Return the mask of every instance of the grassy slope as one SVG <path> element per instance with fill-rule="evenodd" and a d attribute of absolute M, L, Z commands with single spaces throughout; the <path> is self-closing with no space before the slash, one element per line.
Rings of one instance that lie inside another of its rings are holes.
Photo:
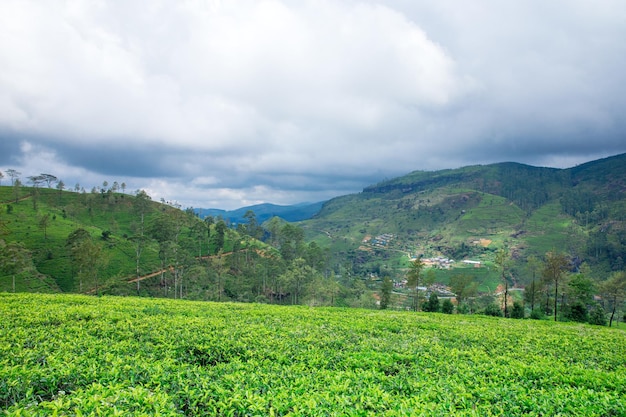
<path fill-rule="evenodd" d="M 566 249 L 568 236 L 567 232 L 569 227 L 572 223 L 572 219 L 568 216 L 562 213 L 558 202 L 551 202 L 534 211 L 527 221 L 525 226 L 529 231 L 525 239 L 532 252 L 538 255 L 543 255 L 548 251 Z"/>
<path fill-rule="evenodd" d="M 35 209 L 28 187 L 21 192 L 22 199 L 15 204 L 12 187 L 0 187 L 0 219 L 4 224 L 3 233 L 0 237 L 6 241 L 21 241 L 33 253 L 33 260 L 38 271 L 49 276 L 53 282 L 48 282 L 49 290 L 80 291 L 80 284 L 74 277 L 66 246 L 66 241 L 69 234 L 78 228 L 84 228 L 102 245 L 105 262 L 101 272 L 100 282 L 122 282 L 135 275 L 135 244 L 126 237 L 134 236 L 133 225 L 139 223 L 139 216 L 133 209 L 134 196 L 115 194 L 107 197 L 99 194 L 79 194 L 65 191 L 60 194 L 57 190 L 41 189 Z M 145 274 L 159 269 L 160 265 L 156 243 L 150 242 L 142 253 L 140 263 L 140 273 Z M 163 210 L 175 210 L 169 207 L 153 202 L 145 220 L 147 226 L 156 215 Z M 11 283 L 11 276 L 0 277 L 0 290 L 9 290 Z M 45 232 L 39 225 L 41 217 L 49 214 L 50 222 Z M 20 281 L 16 286 L 16 290 L 34 289 L 25 282 Z M 94 286 L 94 282 L 84 282 L 82 290 L 87 291 Z M 101 239 L 103 231 L 111 231 L 111 236 L 106 242 Z M 206 241 L 202 252 L 207 253 Z M 10 214 L 6 208 L 11 205 Z"/>
<path fill-rule="evenodd" d="M 76 414 L 129 415 L 389 415 L 570 415 L 591 416 L 626 415 L 626 334 L 619 330 L 576 324 L 452 315 L 240 304 L 219 304 L 156 299 L 0 293 L 0 406 L 10 415 Z"/>

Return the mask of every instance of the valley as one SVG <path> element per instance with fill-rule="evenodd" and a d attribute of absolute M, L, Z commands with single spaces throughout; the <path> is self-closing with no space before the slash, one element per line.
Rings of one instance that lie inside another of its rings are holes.
<path fill-rule="evenodd" d="M 523 304 L 529 316 L 535 307 L 523 289 L 534 283 L 542 289 L 537 296 L 552 305 L 551 284 L 542 271 L 547 253 L 562 253 L 568 261 L 563 273 L 567 280 L 582 274 L 593 284 L 582 300 L 568 285 L 561 289 L 570 295 L 570 303 L 563 299 L 563 312 L 575 302 L 585 303 L 588 313 L 596 307 L 589 297 L 599 298 L 608 312 L 615 305 L 603 294 L 605 281 L 624 270 L 626 251 L 626 155 L 619 155 L 568 169 L 537 168 L 512 162 L 431 172 L 418 171 L 366 187 L 359 193 L 338 197 L 320 204 L 285 207 L 263 205 L 258 218 L 252 206 L 231 212 L 241 221 L 232 223 L 218 215 L 201 217 L 202 210 L 185 209 L 155 202 L 143 192 L 133 195 L 109 189 L 76 192 L 42 187 L 0 186 L 0 218 L 5 257 L 17 252 L 21 264 L 6 260 L 0 279 L 0 290 L 61 292 L 182 298 L 198 300 L 260 302 L 378 308 L 385 278 L 397 288 L 388 308 L 401 310 L 412 307 L 412 291 L 405 283 L 410 264 L 417 258 L 425 261 L 421 281 L 426 287 L 420 297 L 428 297 L 430 285 L 464 292 L 469 284 L 469 296 L 458 296 L 456 307 L 462 311 L 482 311 L 490 305 Z M 292 222 L 266 214 L 279 209 L 291 214 L 300 209 L 304 220 Z M 497 257 L 502 250 L 506 252 L 506 264 L 498 264 Z M 514 289 L 502 297 L 499 287 Z M 617 321 L 624 306 L 616 305 Z M 546 315 L 554 314 L 554 308 L 543 308 Z M 89 250 L 98 255 L 81 258 Z"/>

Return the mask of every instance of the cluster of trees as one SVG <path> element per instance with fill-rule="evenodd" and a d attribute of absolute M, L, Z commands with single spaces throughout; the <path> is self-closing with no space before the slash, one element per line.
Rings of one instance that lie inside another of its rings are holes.
<path fill-rule="evenodd" d="M 470 274 L 459 273 L 452 276 L 449 283 L 449 288 L 455 295 L 457 312 L 465 314 L 480 313 L 488 315 L 515 318 L 525 318 L 528 310 L 530 318 L 541 318 L 549 316 L 556 320 L 565 320 L 591 323 L 600 325 L 611 324 L 619 317 L 626 300 L 626 271 L 613 272 L 607 281 L 599 282 L 592 280 L 589 268 L 584 265 L 572 273 L 572 262 L 565 254 L 553 251 L 546 253 L 545 258 L 540 260 L 533 256 L 528 257 L 526 264 L 531 277 L 524 291 L 523 299 L 513 301 L 509 289 L 513 281 L 510 272 L 510 255 L 504 248 L 496 252 L 495 261 L 502 283 L 502 290 L 495 294 L 479 294 L 477 280 Z M 417 311 L 421 309 L 428 312 L 441 312 L 451 313 L 454 308 L 448 297 L 441 304 L 436 293 L 431 289 L 424 292 L 429 293 L 426 302 L 420 295 L 420 288 L 429 288 L 433 279 L 424 273 L 424 263 L 418 258 L 410 263 L 406 278 L 407 286 L 411 299 L 411 309 Z M 380 309 L 390 308 L 393 282 L 388 278 L 384 278 L 380 290 L 381 298 Z"/>
<path fill-rule="evenodd" d="M 67 185 L 55 175 L 44 173 L 36 175 L 28 176 L 28 183 L 32 185 L 32 187 L 36 189 L 41 187 L 45 184 L 49 188 L 55 187 L 57 190 L 62 191 L 67 189 Z M 94 186 L 91 191 L 93 193 L 113 193 L 121 191 L 125 194 L 127 186 L 123 181 L 121 184 L 115 181 L 109 186 L 108 181 L 104 180 L 102 186 L 103 187 Z M 14 169 L 7 169 L 6 172 L 7 176 L 11 178 L 11 187 L 20 187 L 24 186 L 21 177 L 22 173 Z M 74 192 L 86 192 L 85 188 L 78 183 L 77 182 L 73 188 Z M 2 181 L 5 177 L 4 173 L 0 170 L 0 185 L 2 185 Z"/>
<path fill-rule="evenodd" d="M 562 253 L 551 251 L 546 254 L 544 260 L 540 261 L 534 257 L 529 257 L 527 264 L 533 279 L 525 286 L 524 300 L 529 307 L 531 317 L 537 318 L 546 315 L 552 316 L 555 321 L 559 319 L 593 323 L 602 325 L 607 323 L 607 315 L 606 310 L 610 311 L 609 326 L 616 317 L 617 310 L 622 307 L 626 293 L 626 271 L 614 271 L 606 281 L 599 281 L 592 279 L 590 269 L 583 264 L 572 273 L 572 263 L 569 257 Z"/>
<path fill-rule="evenodd" d="M 12 289 L 15 293 L 16 285 L 16 278 L 21 279 L 26 275 L 28 276 L 39 275 L 34 265 L 30 251 L 26 249 L 23 243 L 19 242 L 6 242 L 0 238 L 0 275 L 11 275 Z"/>
<path fill-rule="evenodd" d="M 208 217 L 200 220 L 192 209 L 182 210 L 155 206 L 146 192 L 138 191 L 133 200 L 134 221 L 125 237 L 133 246 L 135 266 L 132 288 L 119 282 L 108 282 L 105 291 L 117 294 L 132 294 L 219 301 L 263 302 L 285 304 L 369 306 L 365 286 L 361 282 L 334 275 L 328 263 L 328 252 L 314 243 L 305 243 L 303 229 L 274 217 L 263 225 L 259 224 L 253 211 L 246 214 L 247 223 L 232 228 L 221 218 Z M 101 239 L 96 239 L 83 229 L 77 229 L 68 236 L 66 244 L 74 276 L 78 283 L 78 290 L 97 292 L 103 289 L 98 273 L 107 263 L 104 247 L 111 238 L 110 232 L 103 232 Z M 144 269 L 144 259 L 150 251 L 158 253 L 160 267 L 156 274 Z"/>
<path fill-rule="evenodd" d="M 213 246 L 213 279 L 219 287 L 217 295 L 219 300 L 255 301 L 286 304 L 370 306 L 365 295 L 366 289 L 361 280 L 335 274 L 329 263 L 329 253 L 314 242 L 306 243 L 304 239 L 304 230 L 300 227 L 284 221 L 277 217 L 272 218 L 262 225 L 257 222 L 255 213 L 250 211 L 245 214 L 248 223 L 238 225 L 235 229 L 228 228 L 223 220 L 207 217 L 204 221 L 212 226 L 209 230 L 214 241 L 219 242 L 221 230 L 231 235 L 232 250 L 228 252 L 219 252 L 218 246 Z M 215 275 L 216 270 L 224 273 Z"/>
<path fill-rule="evenodd" d="M 48 189 L 55 188 L 59 193 L 59 198 L 63 190 L 70 190 L 64 182 L 55 175 L 44 173 L 28 176 L 25 184 L 21 177 L 22 173 L 14 169 L 8 169 L 6 172 L 7 176 L 11 178 L 11 186 L 13 190 L 13 200 L 16 203 L 25 196 L 24 191 L 25 186 L 30 185 L 28 197 L 30 198 L 34 209 L 37 210 L 40 197 L 40 189 L 45 185 Z M 91 194 L 101 194 L 108 197 L 120 191 L 126 192 L 127 185 L 123 182 L 121 184 L 114 180 L 110 187 L 108 181 L 103 181 L 102 187 L 98 186 L 94 186 L 91 190 Z M 76 193 L 82 192 L 84 195 L 88 192 L 77 182 L 73 188 Z M 0 170 L 0 186 L 5 175 Z"/>

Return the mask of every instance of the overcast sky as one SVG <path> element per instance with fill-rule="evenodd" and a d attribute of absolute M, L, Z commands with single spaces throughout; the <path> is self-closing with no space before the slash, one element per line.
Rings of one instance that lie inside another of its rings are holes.
<path fill-rule="evenodd" d="M 283 204 L 321 200 L 358 191 L 370 184 L 417 170 L 432 170 L 511 160 L 540 166 L 565 167 L 626 151 L 626 3 L 622 0 L 425 1 L 417 0 L 357 1 L 296 0 L 292 1 L 234 0 L 108 1 L 0 0 L 0 172 L 16 168 L 25 177 L 45 172 L 58 176 L 71 189 L 77 183 L 88 189 L 105 181 L 126 182 L 129 190 L 144 189 L 156 200 L 176 201 L 183 206 L 229 209 L 264 202 Z"/>

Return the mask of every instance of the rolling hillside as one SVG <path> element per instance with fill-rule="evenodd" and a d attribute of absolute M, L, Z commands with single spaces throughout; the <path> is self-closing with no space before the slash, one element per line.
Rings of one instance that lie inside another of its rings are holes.
<path fill-rule="evenodd" d="M 195 299 L 373 307 L 383 277 L 388 276 L 397 283 L 405 279 L 409 258 L 422 255 L 438 268 L 428 269 L 429 279 L 446 286 L 458 274 L 470 275 L 480 292 L 494 296 L 503 282 L 494 262 L 497 249 L 507 248 L 511 255 L 509 283 L 522 288 L 532 275 L 526 259 L 532 255 L 541 260 L 548 251 L 564 252 L 574 273 L 584 264 L 594 282 L 606 279 L 612 271 L 624 270 L 626 255 L 626 155 L 619 155 L 567 169 L 539 168 L 513 162 L 430 172 L 419 171 L 365 188 L 361 193 L 342 196 L 326 202 L 314 217 L 292 226 L 275 217 L 263 223 L 239 224 L 235 231 L 220 219 L 203 221 L 194 213 L 151 201 L 149 196 L 131 195 L 105 190 L 80 193 L 42 187 L 0 186 L 0 249 L 3 261 L 0 276 L 0 291 L 74 292 L 179 297 Z M 404 287 L 397 296 L 397 308 L 405 308 L 409 300 Z"/>
<path fill-rule="evenodd" d="M 200 219 L 191 209 L 183 210 L 153 201 L 143 192 L 132 195 L 94 188 L 91 192 L 74 192 L 45 187 L 25 187 L 19 185 L 0 187 L 0 292 L 66 292 L 89 294 L 130 295 L 201 300 L 349 306 L 375 306 L 371 288 L 367 289 L 359 277 L 335 281 L 329 270 L 326 249 L 304 241 L 304 232 L 295 225 L 274 217 L 264 230 L 257 222 L 229 227 L 223 219 Z"/>
<path fill-rule="evenodd" d="M 506 247 L 511 250 L 514 260 L 522 261 L 531 254 L 542 257 L 549 250 L 567 251 L 576 266 L 586 262 L 597 275 L 606 276 L 610 271 L 623 269 L 626 258 L 626 155 L 619 155 L 567 169 L 542 168 L 515 163 L 503 163 L 430 172 L 419 171 L 367 187 L 360 193 L 339 197 L 328 201 L 314 218 L 302 223 L 311 239 L 332 247 L 331 252 L 346 255 L 366 269 L 379 269 L 381 262 L 389 267 L 402 267 L 402 257 L 421 255 L 428 257 L 443 256 L 457 260 L 472 259 L 489 263 L 498 248 Z M 517 263 L 518 274 L 522 274 L 523 261 Z M 378 236 L 391 236 L 382 245 Z"/>
<path fill-rule="evenodd" d="M 0 191 L 0 243 L 22 255 L 22 260 L 16 280 L 14 274 L 7 273 L 11 266 L 0 269 L 0 291 L 70 292 L 172 296 L 177 291 L 185 291 L 188 298 L 206 298 L 206 285 L 192 282 L 191 277 L 203 276 L 205 280 L 209 280 L 205 272 L 189 274 L 196 266 L 206 265 L 217 252 L 230 253 L 234 246 L 242 249 L 242 237 L 235 231 L 224 227 L 221 234 L 217 232 L 218 225 L 204 223 L 192 213 L 152 201 L 145 193 L 137 196 L 107 191 L 80 193 L 43 188 L 1 186 Z M 88 259 L 80 259 L 72 248 L 78 243 L 87 241 L 93 243 Z M 261 242 L 245 239 L 246 246 L 260 248 L 264 246 Z M 157 277 L 148 281 L 142 278 Z M 170 276 L 176 274 L 176 282 Z"/>

